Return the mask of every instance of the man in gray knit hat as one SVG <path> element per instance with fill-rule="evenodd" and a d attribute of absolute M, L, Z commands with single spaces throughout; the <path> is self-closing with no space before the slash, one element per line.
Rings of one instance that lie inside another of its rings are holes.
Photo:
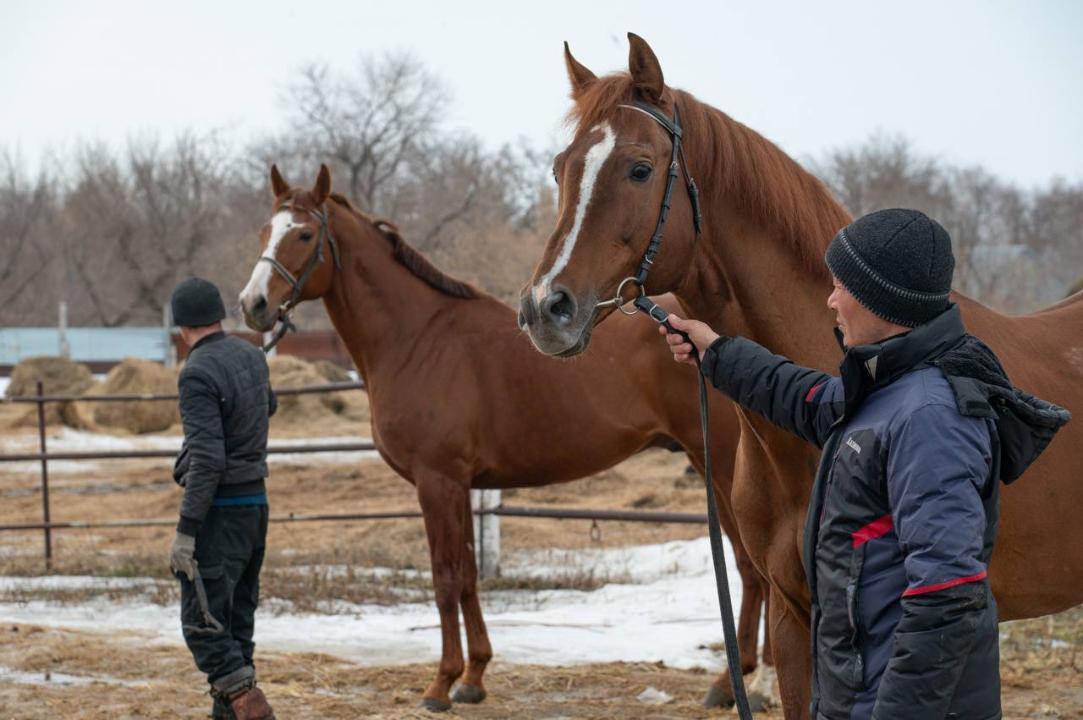
<path fill-rule="evenodd" d="M 938 223 L 915 210 L 889 209 L 866 215 L 840 231 L 829 245 L 825 258 L 835 283 L 826 305 L 836 313 L 836 336 L 845 352 L 838 377 L 797 365 L 746 339 L 720 336 L 703 323 L 669 316 L 671 326 L 688 334 L 692 343 L 673 332 L 666 337 L 677 360 L 694 364 L 693 348 L 702 356 L 701 370 L 713 385 L 735 401 L 823 449 L 805 524 L 804 561 L 810 587 L 813 666 L 812 717 L 817 720 L 1000 719 L 997 607 L 986 576 L 997 527 L 999 481 L 1012 482 L 1035 459 L 1070 415 L 1013 387 L 992 351 L 964 330 L 958 307 L 949 301 L 954 263 L 949 235 Z"/>
<path fill-rule="evenodd" d="M 170 555 L 170 565 L 181 584 L 181 615 L 183 635 L 199 669 L 207 675 L 214 701 L 212 718 L 224 720 L 273 720 L 274 714 L 261 690 L 255 686 L 253 624 L 268 522 L 266 450 L 269 419 L 276 409 L 276 397 L 271 389 L 266 358 L 260 350 L 241 339 L 225 335 L 220 324 L 226 313 L 218 288 L 202 278 L 190 278 L 178 284 L 170 301 L 174 320 L 190 352 L 178 379 L 179 405 L 185 439 L 174 469 L 174 479 L 185 489 L 176 534 Z"/>

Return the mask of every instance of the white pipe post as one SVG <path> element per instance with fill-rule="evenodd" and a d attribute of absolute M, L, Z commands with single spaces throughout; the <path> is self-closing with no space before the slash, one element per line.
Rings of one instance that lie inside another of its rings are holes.
<path fill-rule="evenodd" d="M 270 343 L 274 336 L 274 331 L 263 332 L 263 345 L 265 346 Z M 277 345 L 265 353 L 268 358 L 277 356 Z"/>
<path fill-rule="evenodd" d="M 500 576 L 500 518 L 495 514 L 474 515 L 473 522 L 474 546 L 479 578 L 483 579 Z M 500 489 L 491 490 L 470 490 L 472 512 L 499 508 L 502 502 Z"/>
<path fill-rule="evenodd" d="M 171 312 L 171 304 L 165 303 L 162 310 L 162 318 L 164 341 L 163 356 L 162 361 L 165 366 L 171 368 L 176 366 L 177 360 L 176 349 L 173 343 L 173 320 Z"/>
<path fill-rule="evenodd" d="M 71 349 L 67 334 L 68 319 L 67 306 L 66 301 L 61 300 L 58 304 L 58 330 L 59 352 L 60 356 L 71 359 Z"/>

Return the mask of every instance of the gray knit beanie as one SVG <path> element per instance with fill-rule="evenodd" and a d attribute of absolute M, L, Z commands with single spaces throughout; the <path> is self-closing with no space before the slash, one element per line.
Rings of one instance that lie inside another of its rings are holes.
<path fill-rule="evenodd" d="M 954 267 L 950 236 L 943 227 L 920 211 L 904 209 L 885 209 L 865 215 L 839 231 L 828 247 L 825 258 L 832 274 L 863 306 L 883 319 L 904 326 L 915 327 L 929 321 L 947 308 Z"/>

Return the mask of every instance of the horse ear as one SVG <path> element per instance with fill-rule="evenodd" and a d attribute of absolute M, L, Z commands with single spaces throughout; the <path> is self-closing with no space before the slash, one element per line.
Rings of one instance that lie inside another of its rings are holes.
<path fill-rule="evenodd" d="M 331 184 L 330 172 L 326 164 L 321 164 L 320 169 L 315 184 L 311 193 L 313 202 L 317 206 L 322 205 L 330 194 Z"/>
<path fill-rule="evenodd" d="M 277 198 L 288 192 L 290 188 L 278 169 L 276 164 L 272 164 L 270 172 L 270 178 L 271 186 L 274 198 Z"/>
<path fill-rule="evenodd" d="M 664 86 L 663 74 L 658 59 L 646 41 L 634 33 L 629 32 L 628 36 L 630 44 L 629 57 L 629 70 L 636 87 L 642 94 L 645 100 L 653 104 L 660 102 Z"/>
<path fill-rule="evenodd" d="M 569 45 L 566 40 L 564 43 L 564 56 L 567 70 L 572 89 L 572 95 L 573 99 L 577 98 L 587 86 L 597 79 L 594 73 L 575 59 L 571 54 Z"/>

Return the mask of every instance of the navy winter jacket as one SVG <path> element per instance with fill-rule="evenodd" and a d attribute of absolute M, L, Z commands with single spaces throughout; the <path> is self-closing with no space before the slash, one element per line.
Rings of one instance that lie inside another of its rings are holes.
<path fill-rule="evenodd" d="M 812 597 L 813 717 L 818 720 L 952 718 L 982 720 L 1001 718 L 996 605 L 986 578 L 998 517 L 998 479 L 1013 480 L 1037 456 L 1068 417 L 1067 412 L 1012 388 L 993 352 L 965 332 L 956 305 L 905 335 L 847 350 L 838 377 L 798 366 L 744 338 L 720 338 L 703 356 L 702 371 L 713 384 L 736 401 L 823 449 L 805 525 L 804 560 Z"/>

